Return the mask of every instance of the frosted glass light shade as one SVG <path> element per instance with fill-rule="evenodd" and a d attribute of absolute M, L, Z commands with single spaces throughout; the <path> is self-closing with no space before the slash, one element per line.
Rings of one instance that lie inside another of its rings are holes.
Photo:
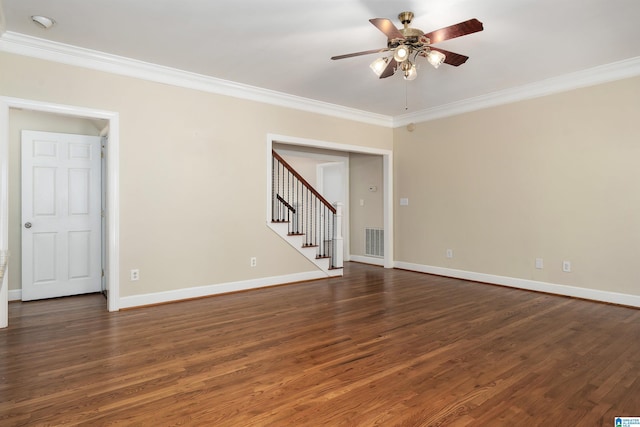
<path fill-rule="evenodd" d="M 438 51 L 432 50 L 427 54 L 427 59 L 430 64 L 436 69 L 443 63 L 446 58 L 446 56 L 442 53 Z"/>
<path fill-rule="evenodd" d="M 382 57 L 377 59 L 370 64 L 370 67 L 375 74 L 379 77 L 388 65 L 388 58 L 384 57 Z"/>
<path fill-rule="evenodd" d="M 409 49 L 407 46 L 403 45 L 399 45 L 395 50 L 394 54 L 394 58 L 398 63 L 405 61 L 409 56 Z"/>
<path fill-rule="evenodd" d="M 417 76 L 417 72 L 415 64 L 413 64 L 405 71 L 404 75 L 404 79 L 409 81 L 414 80 Z"/>

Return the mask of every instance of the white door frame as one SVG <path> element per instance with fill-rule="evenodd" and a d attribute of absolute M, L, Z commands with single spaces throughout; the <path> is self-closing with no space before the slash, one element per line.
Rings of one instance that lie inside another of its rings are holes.
<path fill-rule="evenodd" d="M 384 260 L 384 268 L 394 268 L 393 227 L 393 155 L 391 150 L 372 148 L 354 145 L 337 143 L 303 138 L 272 134 L 267 134 L 266 154 L 267 172 L 266 180 L 265 184 L 267 189 L 266 194 L 267 199 L 266 208 L 266 214 L 267 222 L 271 222 L 272 163 L 272 153 L 273 143 L 280 143 L 333 150 L 337 151 L 381 155 L 383 158 L 383 207 L 384 245 L 385 249 Z"/>
<path fill-rule="evenodd" d="M 108 263 L 106 267 L 109 282 L 108 305 L 108 311 L 119 311 L 119 285 L 119 113 L 82 107 L 16 98 L 0 96 L 0 128 L 5 130 L 0 135 L 0 249 L 8 249 L 8 171 L 9 165 L 8 156 L 9 134 L 9 109 L 14 108 L 93 119 L 103 119 L 108 121 L 110 137 L 107 149 L 107 212 L 107 257 Z M 0 291 L 0 328 L 8 326 L 8 282 Z"/>

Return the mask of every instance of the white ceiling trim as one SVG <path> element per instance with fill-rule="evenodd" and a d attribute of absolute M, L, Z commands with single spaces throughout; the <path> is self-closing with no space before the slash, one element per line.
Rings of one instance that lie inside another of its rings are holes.
<path fill-rule="evenodd" d="M 640 57 L 637 57 L 564 75 L 517 87 L 495 92 L 424 110 L 395 117 L 392 126 L 397 127 L 413 123 L 423 122 L 487 108 L 544 96 L 580 88 L 632 77 L 640 75 Z"/>
<path fill-rule="evenodd" d="M 12 32 L 6 32 L 0 35 L 0 51 L 32 57 L 146 80 L 249 100 L 315 113 L 387 127 L 397 127 L 413 123 L 423 122 L 519 101 L 640 75 L 640 57 L 633 58 L 525 85 L 467 99 L 452 103 L 394 117 L 359 110 L 220 79 L 88 49 L 46 40 Z"/>
<path fill-rule="evenodd" d="M 119 56 L 24 35 L 8 31 L 0 37 L 0 51 L 76 66 L 182 87 L 275 105 L 387 127 L 392 126 L 392 117 L 314 100 L 216 78 Z"/>

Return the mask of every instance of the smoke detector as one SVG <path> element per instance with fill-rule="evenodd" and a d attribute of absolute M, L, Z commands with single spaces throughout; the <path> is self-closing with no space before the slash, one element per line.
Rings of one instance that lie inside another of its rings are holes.
<path fill-rule="evenodd" d="M 55 23 L 55 21 L 51 18 L 44 16 L 38 15 L 34 15 L 30 17 L 34 23 L 43 29 L 50 29 Z"/>

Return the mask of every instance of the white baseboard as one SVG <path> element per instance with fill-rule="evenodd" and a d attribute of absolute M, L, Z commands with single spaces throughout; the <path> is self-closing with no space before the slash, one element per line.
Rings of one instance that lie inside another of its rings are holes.
<path fill-rule="evenodd" d="M 384 266 L 384 259 L 380 258 L 366 256 L 354 255 L 350 255 L 350 261 L 359 262 L 363 263 L 376 265 L 380 266 Z"/>
<path fill-rule="evenodd" d="M 8 290 L 8 300 L 11 301 L 18 301 L 22 300 L 22 293 L 21 289 L 16 289 L 18 290 Z"/>
<path fill-rule="evenodd" d="M 548 293 L 622 305 L 640 307 L 640 296 L 550 283 L 453 269 L 396 261 L 393 267 L 419 272 L 517 288 L 521 289 Z M 120 308 L 128 308 L 220 294 L 315 279 L 327 278 L 321 271 L 312 271 L 303 273 L 219 284 L 148 294 L 138 295 L 120 298 Z M 384 266 L 383 260 L 370 257 L 351 255 L 351 261 Z M 8 301 L 18 301 L 22 299 L 21 290 L 8 290 Z"/>
<path fill-rule="evenodd" d="M 578 287 L 510 277 L 493 275 L 489 274 L 472 272 L 461 270 L 410 263 L 396 261 L 394 265 L 397 268 L 432 274 L 449 277 L 505 286 L 527 290 L 542 292 L 597 301 L 636 307 L 640 307 L 640 295 L 633 295 Z"/>
<path fill-rule="evenodd" d="M 319 270 L 282 276 L 278 276 L 241 281 L 194 287 L 161 292 L 149 294 L 145 294 L 122 297 L 118 300 L 120 309 L 136 307 L 169 302 L 215 295 L 220 294 L 290 283 L 323 278 L 327 277 L 325 273 Z"/>

